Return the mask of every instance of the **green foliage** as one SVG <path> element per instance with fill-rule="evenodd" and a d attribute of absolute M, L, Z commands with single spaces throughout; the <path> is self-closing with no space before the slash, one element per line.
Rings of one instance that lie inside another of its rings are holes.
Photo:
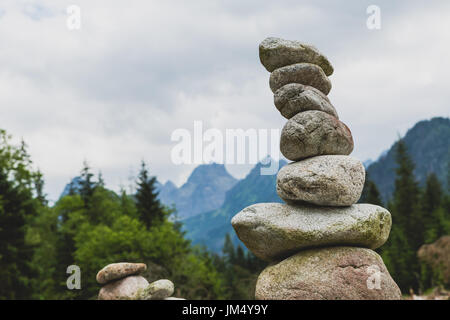
<path fill-rule="evenodd" d="M 225 280 L 226 298 L 228 299 L 241 300 L 247 300 L 254 299 L 254 291 L 258 275 L 266 265 L 266 263 L 257 258 L 247 250 L 247 254 L 239 244 L 236 248 L 234 245 L 229 234 L 226 234 L 222 251 L 224 255 L 220 256 L 217 254 L 214 255 L 214 264 L 219 272 L 224 275 Z"/>
<path fill-rule="evenodd" d="M 359 203 L 367 203 L 376 205 L 383 206 L 383 203 L 381 199 L 380 193 L 376 185 L 370 178 L 368 173 L 366 171 L 366 176 L 364 185 L 361 197 L 359 201 Z"/>
<path fill-rule="evenodd" d="M 0 299 L 27 299 L 31 297 L 30 283 L 33 276 L 33 271 L 30 264 L 32 255 L 32 246 L 26 242 L 27 222 L 37 215 L 39 203 L 34 199 L 32 186 L 37 174 L 30 169 L 31 163 L 24 141 L 19 147 L 11 144 L 11 137 L 1 130 L 0 135 L 0 271 Z"/>
<path fill-rule="evenodd" d="M 410 157 L 415 164 L 414 175 L 422 188 L 425 185 L 428 173 L 434 172 L 445 189 L 450 188 L 450 183 L 448 173 L 448 169 L 450 157 L 450 118 L 435 117 L 429 120 L 420 121 L 411 128 L 406 134 L 402 140 L 407 147 Z M 367 168 L 368 173 L 377 186 L 381 194 L 383 201 L 386 202 L 392 197 L 395 187 L 395 182 L 397 161 L 396 157 L 397 153 L 397 141 L 389 150 L 386 154 L 381 157 Z"/>
<path fill-rule="evenodd" d="M 230 221 L 234 215 L 246 207 L 253 204 L 263 202 L 282 202 L 276 192 L 276 175 L 261 175 L 261 168 L 265 167 L 259 162 L 245 178 L 236 183 L 227 193 L 222 207 L 216 210 L 197 215 L 184 220 L 188 238 L 193 240 L 194 243 L 204 245 L 210 250 L 219 253 L 223 246 L 226 235 L 228 233 L 232 234 L 231 239 L 235 246 L 239 241 L 231 225 Z M 279 168 L 285 165 L 286 161 L 280 160 L 279 164 Z"/>
<path fill-rule="evenodd" d="M 31 264 L 34 270 L 34 276 L 31 280 L 32 296 L 33 299 L 56 299 L 55 290 L 58 286 L 56 275 L 57 275 L 57 244 L 60 239 L 57 232 L 58 226 L 58 217 L 55 211 L 48 207 L 43 206 L 39 208 L 39 213 L 29 224 L 26 240 L 34 249 L 34 253 L 31 259 Z M 65 283 L 65 274 L 59 279 Z"/>
<path fill-rule="evenodd" d="M 425 225 L 424 243 L 432 243 L 442 236 L 450 233 L 449 224 L 448 210 L 446 211 L 444 207 L 444 194 L 440 183 L 436 175 L 433 173 L 427 177 L 426 186 L 423 194 L 421 203 L 422 207 L 422 211 L 424 214 L 424 219 L 423 221 Z"/>
<path fill-rule="evenodd" d="M 144 163 L 139 177 L 137 193 L 129 196 L 122 190 L 119 195 L 107 189 L 100 172 L 96 181 L 87 163 L 83 164 L 80 181 L 80 188 L 73 188 L 53 206 L 49 206 L 44 193 L 44 179 L 40 172 L 31 170 L 31 161 L 26 151 L 26 145 L 13 146 L 5 132 L 0 130 L 0 270 L 0 299 L 95 299 L 100 288 L 96 281 L 96 273 L 107 264 L 123 261 L 146 262 L 150 267 L 146 275 L 151 282 L 161 275 L 172 280 L 176 286 L 176 295 L 192 299 L 221 299 L 226 297 L 222 276 L 216 269 L 209 253 L 192 246 L 185 238 L 179 222 L 171 222 L 169 218 L 174 210 L 162 206 L 157 199 L 154 177 L 150 178 Z M 66 283 L 69 276 L 66 272 L 68 265 L 78 265 L 81 270 L 81 290 L 68 290 Z"/>
<path fill-rule="evenodd" d="M 205 255 L 198 254 L 173 223 L 167 219 L 171 211 L 159 205 L 162 219 L 158 223 L 148 227 L 140 218 L 136 204 L 132 198 L 123 192 L 120 197 L 114 193 L 100 186 L 96 186 L 88 200 L 90 204 L 87 208 L 81 195 L 65 196 L 52 208 L 60 219 L 61 223 L 58 230 L 65 242 L 64 248 L 70 247 L 71 258 L 59 259 L 57 269 L 62 278 L 66 280 L 65 268 L 72 263 L 81 267 L 82 273 L 82 291 L 68 291 L 65 287 L 65 282 L 59 281 L 56 296 L 58 298 L 92 299 L 96 297 L 99 287 L 95 280 L 96 273 L 103 267 L 108 264 L 121 261 L 142 262 L 158 265 L 168 271 L 167 275 L 176 285 L 182 297 L 197 299 L 212 298 L 222 298 L 223 294 L 220 285 L 220 277 Z M 193 284 L 194 279 L 199 282 Z"/>
<path fill-rule="evenodd" d="M 391 235 L 386 245 L 383 249 L 384 255 L 390 256 L 388 267 L 397 283 L 403 291 L 408 291 L 411 287 L 416 291 L 419 287 L 419 281 L 420 267 L 416 257 L 416 253 L 423 241 L 424 233 L 421 211 L 419 209 L 420 190 L 413 174 L 414 168 L 414 164 L 409 156 L 404 142 L 401 139 L 397 144 L 397 151 L 396 158 L 397 164 L 394 195 L 391 203 L 389 209 L 392 215 L 393 225 Z"/>
<path fill-rule="evenodd" d="M 90 168 L 87 163 L 86 160 L 83 164 L 83 168 L 81 172 L 81 187 L 80 194 L 83 200 L 86 207 L 90 207 L 90 200 L 93 194 L 94 190 L 96 186 L 94 182 L 92 180 L 94 175 L 90 172 Z"/>
<path fill-rule="evenodd" d="M 195 247 L 186 239 L 180 222 L 172 221 L 173 208 L 166 208 L 158 201 L 155 189 L 155 177 L 150 176 L 144 162 L 139 176 L 136 194 L 129 195 L 123 190 L 118 194 L 106 188 L 101 173 L 95 178 L 88 165 L 84 163 L 80 180 L 80 188 L 75 188 L 53 205 L 49 205 L 44 192 L 44 179 L 42 173 L 34 170 L 24 142 L 16 146 L 12 145 L 10 138 L 4 131 L 0 131 L 0 270 L 0 299 L 95 299 L 100 288 L 95 279 L 96 273 L 107 264 L 122 261 L 143 262 L 150 266 L 145 275 L 149 282 L 166 277 L 175 283 L 177 296 L 193 299 L 253 299 L 256 278 L 266 264 L 237 244 L 236 237 L 229 234 L 231 216 L 249 204 L 265 201 L 280 201 L 274 193 L 275 181 L 273 177 L 261 176 L 258 167 L 228 193 L 224 205 L 219 210 L 198 216 L 188 222 L 209 227 L 201 230 L 214 247 L 223 247 L 222 255 L 210 253 L 203 248 Z M 389 240 L 380 252 L 391 274 L 403 291 L 425 289 L 433 285 L 447 283 L 449 271 L 440 267 L 446 258 L 445 248 L 425 247 L 426 259 L 418 262 L 418 251 L 424 243 L 434 243 L 450 233 L 450 195 L 436 175 L 428 175 L 424 188 L 420 187 L 414 176 L 414 165 L 402 140 L 396 144 L 396 160 L 395 191 L 387 206 L 392 213 L 393 225 Z M 68 290 L 66 285 L 68 265 L 80 265 L 82 285 L 81 290 Z M 380 193 L 374 182 L 367 177 L 362 201 L 381 205 Z M 444 252 L 436 263 L 434 252 Z M 224 227 L 224 216 L 228 222 Z"/>
<path fill-rule="evenodd" d="M 446 235 L 441 237 L 436 241 L 431 244 L 422 245 L 418 252 L 418 257 L 421 263 L 421 267 L 422 275 L 421 273 L 422 288 L 431 288 L 435 287 L 442 288 L 450 285 L 450 236 Z"/>
<path fill-rule="evenodd" d="M 193 299 L 201 299 L 205 300 L 210 299 L 222 299 L 226 298 L 226 294 L 223 277 L 214 266 L 213 259 L 209 253 L 199 248 L 195 248 L 193 251 L 185 255 L 181 255 L 174 257 L 173 265 L 169 274 L 169 278 L 173 280 L 177 287 L 176 292 L 176 296 L 189 297 Z"/>
<path fill-rule="evenodd" d="M 145 162 L 142 162 L 137 184 L 136 201 L 137 210 L 139 214 L 140 220 L 144 223 L 147 228 L 149 228 L 153 225 L 161 223 L 164 219 L 166 215 L 166 211 L 162 207 L 157 197 L 159 195 L 156 191 L 156 177 L 149 177 Z"/>
<path fill-rule="evenodd" d="M 415 179 L 414 172 L 414 164 L 409 155 L 404 141 L 397 141 L 396 157 L 397 165 L 395 183 L 395 188 L 392 199 L 389 203 L 388 207 L 392 215 L 393 223 L 391 233 L 387 242 L 381 249 L 381 254 L 389 271 L 403 292 L 407 292 L 411 289 L 417 292 L 426 289 L 432 283 L 431 278 L 435 276 L 429 267 L 419 262 L 417 255 L 419 248 L 425 243 L 429 243 L 450 232 L 449 225 L 448 208 L 445 207 L 445 200 L 448 196 L 443 194 L 440 182 L 434 174 L 430 174 L 427 178 L 425 187 L 422 191 Z"/>

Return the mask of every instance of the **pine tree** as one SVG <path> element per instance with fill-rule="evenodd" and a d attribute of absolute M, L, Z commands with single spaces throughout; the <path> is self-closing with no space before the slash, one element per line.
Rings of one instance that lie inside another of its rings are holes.
<path fill-rule="evenodd" d="M 415 275 L 416 267 L 411 264 L 415 257 L 415 252 L 411 249 L 404 231 L 400 226 L 393 224 L 388 241 L 381 249 L 381 255 L 391 275 L 403 293 L 409 292 L 409 290 L 417 280 Z M 417 288 L 417 283 L 415 288 Z"/>
<path fill-rule="evenodd" d="M 443 195 L 442 188 L 440 183 L 435 173 L 432 173 L 428 175 L 426 182 L 425 190 L 422 201 L 423 210 L 429 214 L 441 206 L 441 203 Z"/>
<path fill-rule="evenodd" d="M 366 176 L 362 194 L 359 203 L 367 203 L 376 205 L 383 206 L 383 205 L 379 191 L 376 185 L 370 178 L 367 172 L 366 171 Z"/>
<path fill-rule="evenodd" d="M 77 191 L 74 185 L 74 181 L 72 181 L 74 180 L 70 181 L 69 186 L 68 195 L 71 196 L 75 195 L 77 192 Z"/>
<path fill-rule="evenodd" d="M 429 243 L 433 242 L 443 235 L 445 235 L 445 221 L 444 223 L 445 215 L 443 205 L 443 201 L 444 197 L 441 185 L 437 177 L 433 172 L 427 178 L 425 189 L 421 201 L 422 209 L 422 213 L 424 217 L 424 222 L 426 230 L 425 237 L 425 243 Z"/>
<path fill-rule="evenodd" d="M 90 167 L 86 161 L 84 161 L 83 166 L 83 168 L 81 172 L 81 180 L 80 184 L 81 184 L 80 194 L 85 204 L 85 207 L 88 208 L 90 207 L 90 201 L 94 192 L 95 187 L 96 185 L 93 181 L 93 175 L 90 171 Z"/>
<path fill-rule="evenodd" d="M 414 164 L 408 154 L 406 146 L 402 140 L 398 140 L 396 147 L 396 160 L 397 164 L 395 184 L 395 188 L 392 201 L 388 207 L 392 215 L 393 225 L 391 234 L 388 242 L 382 250 L 383 255 L 390 257 L 388 267 L 389 267 L 393 277 L 398 283 L 403 292 L 408 292 L 410 288 L 416 290 L 419 288 L 420 276 L 420 267 L 416 255 L 417 251 L 424 241 L 425 228 L 419 204 L 420 196 L 420 190 L 414 175 Z"/>
<path fill-rule="evenodd" d="M 420 196 L 420 189 L 414 175 L 414 170 L 415 166 L 408 153 L 406 146 L 402 140 L 397 142 L 396 157 L 397 166 L 396 172 L 395 189 L 393 197 L 393 202 L 396 221 L 395 223 L 397 223 L 404 228 L 407 237 L 412 248 L 416 251 L 424 242 L 424 224 L 419 204 Z"/>
<path fill-rule="evenodd" d="M 44 206 L 45 206 L 49 203 L 48 202 L 46 198 L 47 195 L 44 192 L 44 187 L 45 183 L 43 178 L 43 174 L 42 174 L 39 169 L 34 176 L 34 187 L 36 191 L 36 197 L 39 202 L 40 203 Z"/>
<path fill-rule="evenodd" d="M 28 264 L 31 260 L 31 253 L 30 249 L 25 242 L 25 231 L 26 215 L 31 213 L 34 209 L 31 203 L 31 196 L 13 186 L 6 174 L 1 169 L 0 174 L 0 271 L 0 284 L 0 299 L 27 299 L 30 294 L 26 279 L 30 276 L 31 270 Z"/>
<path fill-rule="evenodd" d="M 133 199 L 128 195 L 127 195 L 126 191 L 122 186 L 120 193 L 120 197 L 121 209 L 123 213 L 124 214 L 131 217 L 136 218 L 137 218 L 137 213 L 136 206 Z"/>
<path fill-rule="evenodd" d="M 247 251 L 247 255 L 246 260 L 247 258 L 247 263 L 249 270 L 253 273 L 258 274 L 267 266 L 267 262 L 264 261 L 256 257 L 251 251 Z"/>
<path fill-rule="evenodd" d="M 236 259 L 235 264 L 243 268 L 247 268 L 247 263 L 245 255 L 243 248 L 239 245 L 238 244 L 236 251 Z"/>
<path fill-rule="evenodd" d="M 10 136 L 6 135 L 5 131 L 0 130 L 0 285 L 0 299 L 27 299 L 31 297 L 31 289 L 29 284 L 33 275 L 33 271 L 30 265 L 33 253 L 32 248 L 25 240 L 26 233 L 27 221 L 36 215 L 36 204 L 33 198 L 32 181 L 33 173 L 29 169 L 31 162 L 26 150 L 26 145 L 22 142 L 21 147 L 16 147 L 9 144 Z"/>
<path fill-rule="evenodd" d="M 141 220 L 147 228 L 162 222 L 166 216 L 166 213 L 160 202 L 158 198 L 158 193 L 156 190 L 156 177 L 150 177 L 144 160 L 141 165 L 141 169 L 139 173 L 137 184 L 136 199 L 136 206 Z"/>
<path fill-rule="evenodd" d="M 230 234 L 226 234 L 224 244 L 222 251 L 223 254 L 221 258 L 216 257 L 215 265 L 223 275 L 225 280 L 226 288 L 228 292 L 228 299 L 248 299 L 254 297 L 254 290 L 257 278 L 261 271 L 268 264 L 257 258 L 248 250 L 246 255 L 242 245 L 235 247 Z"/>
<path fill-rule="evenodd" d="M 105 187 L 105 183 L 102 172 L 100 171 L 99 170 L 98 177 L 98 181 L 96 185 L 97 186 L 103 188 Z"/>
<path fill-rule="evenodd" d="M 376 185 L 373 181 L 370 181 L 369 183 L 368 192 L 367 203 L 373 204 L 376 205 L 383 206 L 383 202 L 382 202 L 380 194 Z"/>
<path fill-rule="evenodd" d="M 225 237 L 224 245 L 222 251 L 225 257 L 227 263 L 232 265 L 235 263 L 236 259 L 236 254 L 234 246 L 231 239 L 230 235 L 227 233 Z"/>

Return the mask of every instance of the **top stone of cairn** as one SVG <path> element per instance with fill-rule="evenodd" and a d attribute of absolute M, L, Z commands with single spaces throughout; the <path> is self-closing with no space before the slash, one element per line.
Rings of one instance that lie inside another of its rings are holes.
<path fill-rule="evenodd" d="M 329 76 L 333 73 L 333 67 L 326 57 L 322 54 L 313 46 L 302 43 L 298 41 L 285 40 L 280 38 L 269 37 L 262 41 L 259 47 L 259 54 L 261 62 L 266 69 L 271 72 L 278 68 L 297 63 L 308 63 L 315 64 L 321 67 L 326 75 Z"/>
<path fill-rule="evenodd" d="M 96 279 L 98 283 L 103 284 L 110 282 L 110 281 L 120 279 L 132 275 L 134 275 L 146 270 L 147 268 L 146 264 L 142 263 L 134 263 L 122 262 L 120 263 L 116 263 L 110 264 L 106 266 L 101 270 L 97 274 Z"/>

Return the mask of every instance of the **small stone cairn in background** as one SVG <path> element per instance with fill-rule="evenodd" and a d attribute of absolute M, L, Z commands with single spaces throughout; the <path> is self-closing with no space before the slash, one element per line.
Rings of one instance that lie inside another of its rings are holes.
<path fill-rule="evenodd" d="M 277 178 L 277 193 L 287 203 L 260 203 L 245 208 L 232 219 L 232 224 L 238 236 L 252 253 L 271 264 L 258 276 L 255 294 L 257 299 L 283 300 L 288 299 L 371 299 L 401 299 L 401 292 L 386 268 L 381 257 L 373 250 L 384 244 L 388 238 L 391 227 L 391 215 L 387 210 L 379 206 L 368 204 L 356 204 L 361 195 L 365 179 L 365 169 L 359 160 L 349 156 L 354 146 L 352 134 L 348 127 L 340 120 L 337 112 L 327 96 L 331 89 L 331 83 L 328 77 L 333 73 L 333 68 L 327 58 L 314 47 L 303 43 L 275 38 L 267 38 L 259 46 L 260 61 L 270 73 L 270 87 L 274 94 L 274 104 L 281 114 L 288 120 L 281 133 L 280 150 L 287 159 L 294 161 L 280 169 Z"/>
<path fill-rule="evenodd" d="M 96 278 L 97 282 L 104 285 L 101 289 L 98 296 L 98 300 L 185 300 L 180 298 L 170 297 L 174 292 L 174 284 L 169 280 L 164 279 L 153 282 L 149 284 L 147 280 L 139 274 L 148 268 L 144 263 L 131 263 L 123 262 L 108 265 L 98 272 Z"/>

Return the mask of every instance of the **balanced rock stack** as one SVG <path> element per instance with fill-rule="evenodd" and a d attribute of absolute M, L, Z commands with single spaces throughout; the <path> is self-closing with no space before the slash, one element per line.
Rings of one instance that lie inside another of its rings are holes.
<path fill-rule="evenodd" d="M 277 38 L 267 38 L 259 46 L 261 64 L 270 72 L 270 87 L 274 93 L 275 106 L 288 121 L 282 130 L 280 144 L 281 153 L 288 159 L 294 161 L 280 169 L 277 178 L 277 193 L 287 203 L 262 203 L 249 206 L 233 217 L 232 224 L 238 236 L 256 256 L 271 263 L 258 277 L 255 294 L 258 299 L 401 299 L 401 292 L 389 274 L 380 256 L 372 250 L 382 246 L 388 238 L 391 226 L 391 215 L 385 208 L 368 204 L 356 204 L 361 195 L 365 178 L 365 169 L 360 161 L 349 156 L 353 149 L 353 138 L 349 129 L 339 118 L 337 113 L 327 96 L 331 88 L 329 77 L 333 72 L 333 68 L 327 58 L 314 47 L 295 41 L 290 41 Z"/>
<path fill-rule="evenodd" d="M 104 285 L 101 289 L 98 296 L 98 300 L 185 300 L 183 299 L 171 297 L 174 291 L 174 284 L 169 280 L 164 279 L 153 282 L 149 284 L 147 280 L 139 274 L 147 269 L 146 265 L 142 263 L 131 263 L 123 262 L 108 265 L 98 272 L 96 278 L 98 283 Z"/>

